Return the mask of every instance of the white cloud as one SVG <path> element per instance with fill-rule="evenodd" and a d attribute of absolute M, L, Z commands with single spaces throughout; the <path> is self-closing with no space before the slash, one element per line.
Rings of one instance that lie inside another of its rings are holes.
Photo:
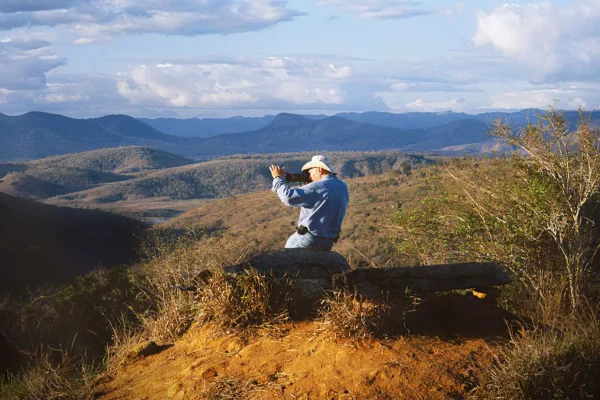
<path fill-rule="evenodd" d="M 331 4 L 343 10 L 357 14 L 364 18 L 371 19 L 395 19 L 408 18 L 416 16 L 430 14 L 431 12 L 422 8 L 421 2 L 415 1 L 389 0 L 320 0 L 317 4 Z"/>
<path fill-rule="evenodd" d="M 119 94 L 137 105 L 210 108 L 261 107 L 268 108 L 277 103 L 301 105 L 322 104 L 342 104 L 344 100 L 341 84 L 352 74 L 350 68 L 346 66 L 335 67 L 331 64 L 308 59 L 285 57 L 271 57 L 257 60 L 246 60 L 242 62 L 190 64 L 162 63 L 155 66 L 140 65 L 120 74 L 117 85 Z"/>
<path fill-rule="evenodd" d="M 39 90 L 45 88 L 46 84 L 46 73 L 66 63 L 65 59 L 51 53 L 50 43 L 42 40 L 29 40 L 21 38 L 4 38 L 0 43 L 0 89 L 4 89 L 12 91 L 27 90 Z"/>
<path fill-rule="evenodd" d="M 560 101 L 557 105 L 558 108 L 564 107 L 575 108 L 579 105 L 584 104 L 583 100 L 578 96 L 576 91 L 571 90 L 553 89 L 541 89 L 537 90 L 515 91 L 492 95 L 491 97 L 492 107 L 500 109 L 520 109 L 533 108 L 546 109 L 551 106 L 555 106 L 555 101 Z"/>
<path fill-rule="evenodd" d="M 58 103 L 73 102 L 86 101 L 90 99 L 89 96 L 78 93 L 69 94 L 65 93 L 45 93 L 38 96 L 35 100 L 36 103 Z"/>
<path fill-rule="evenodd" d="M 449 110 L 454 111 L 461 111 L 465 110 L 467 106 L 467 102 L 465 98 L 459 98 L 444 102 L 427 102 L 421 99 L 418 99 L 413 102 L 409 103 L 405 106 L 408 111 L 426 112 L 430 112 L 447 111 Z"/>
<path fill-rule="evenodd" d="M 457 84 L 449 82 L 421 81 L 416 81 L 402 80 L 400 81 L 395 81 L 389 86 L 393 91 L 400 92 L 471 92 L 482 91 L 476 88 L 472 85 L 466 84 Z"/>
<path fill-rule="evenodd" d="M 588 0 L 570 4 L 567 8 L 560 8 L 550 3 L 542 3 L 522 5 L 512 4 L 505 4 L 489 12 L 477 12 L 478 27 L 473 40 L 478 47 L 488 44 L 501 51 L 504 56 L 527 66 L 531 72 L 531 79 L 539 81 L 555 81 L 585 79 L 600 79 L 600 0 Z"/>
<path fill-rule="evenodd" d="M 20 7 L 19 12 L 8 12 L 17 8 L 0 7 L 0 29 L 10 29 L 20 27 L 43 26 L 66 26 L 80 35 L 75 44 L 91 43 L 93 40 L 111 37 L 115 35 L 129 33 L 160 33 L 172 35 L 197 35 L 215 33 L 229 34 L 263 29 L 284 21 L 288 21 L 303 14 L 289 8 L 284 0 L 151 0 L 143 2 L 126 0 L 74 0 L 63 2 L 47 0 L 37 8 L 33 2 L 28 6 Z"/>
<path fill-rule="evenodd" d="M 88 38 L 80 38 L 72 41 L 72 44 L 75 45 L 85 45 L 97 42 L 100 39 Z"/>

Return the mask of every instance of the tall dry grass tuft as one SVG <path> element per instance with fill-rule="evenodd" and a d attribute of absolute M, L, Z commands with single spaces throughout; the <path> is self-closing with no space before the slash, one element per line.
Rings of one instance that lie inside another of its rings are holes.
<path fill-rule="evenodd" d="M 593 398 L 600 396 L 600 383 L 597 379 L 600 375 L 600 322 L 593 311 L 561 321 L 555 320 L 553 325 L 540 325 L 531 330 L 521 329 L 517 331 L 512 331 L 509 343 L 494 353 L 495 363 L 488 368 L 487 375 L 473 394 L 477 398 L 535 399 L 566 398 L 572 399 Z"/>
<path fill-rule="evenodd" d="M 151 235 L 142 249 L 146 260 L 141 268 L 145 283 L 146 294 L 153 306 L 140 315 L 144 336 L 157 342 L 172 342 L 183 334 L 189 327 L 195 318 L 199 306 L 197 293 L 185 289 L 199 285 L 195 280 L 199 273 L 206 270 L 216 270 L 228 265 L 232 265 L 242 262 L 257 252 L 256 243 L 242 235 L 226 234 L 218 238 L 202 237 L 203 231 L 198 229 L 192 229 L 178 235 L 168 230 L 160 229 Z"/>
<path fill-rule="evenodd" d="M 106 347 L 106 353 L 104 365 L 104 375 L 109 376 L 114 375 L 120 367 L 126 363 L 130 355 L 139 345 L 143 340 L 142 329 L 133 325 L 126 318 L 121 318 L 114 324 L 110 324 L 113 332 L 110 343 Z"/>
<path fill-rule="evenodd" d="M 103 367 L 99 365 L 90 365 L 87 361 L 85 356 L 79 355 L 72 355 L 67 351 L 63 350 L 57 351 L 42 347 L 33 355 L 28 367 L 19 374 L 8 374 L 0 383 L 0 398 L 8 400 L 37 399 L 51 400 L 58 399 L 93 399 L 98 375 Z"/>
<path fill-rule="evenodd" d="M 200 315 L 200 321 L 214 323 L 216 327 L 225 331 L 245 329 L 251 326 L 260 326 L 275 325 L 287 321 L 290 316 L 290 311 L 294 296 L 294 286 L 289 278 L 277 278 L 271 275 L 262 276 L 255 269 L 250 269 L 243 275 L 233 276 L 218 272 L 210 280 L 201 290 L 199 303 L 201 304 Z"/>
<path fill-rule="evenodd" d="M 320 315 L 326 327 L 338 336 L 354 339 L 367 339 L 384 333 L 387 326 L 393 317 L 393 307 L 385 302 L 377 302 L 366 299 L 357 294 L 353 294 L 346 291 L 335 291 L 328 297 L 321 302 L 323 306 L 320 312 Z"/>

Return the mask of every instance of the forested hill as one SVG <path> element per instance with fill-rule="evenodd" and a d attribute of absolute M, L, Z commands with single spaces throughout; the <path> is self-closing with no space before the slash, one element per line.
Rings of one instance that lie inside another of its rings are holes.
<path fill-rule="evenodd" d="M 0 113 L 0 161 L 6 161 L 43 158 L 47 156 L 122 146 L 143 145 L 165 149 L 172 149 L 184 146 L 182 138 L 165 134 L 132 117 L 121 115 L 112 115 L 99 118 L 87 119 L 74 119 L 59 115 L 37 112 L 32 112 L 19 116 L 7 116 Z"/>

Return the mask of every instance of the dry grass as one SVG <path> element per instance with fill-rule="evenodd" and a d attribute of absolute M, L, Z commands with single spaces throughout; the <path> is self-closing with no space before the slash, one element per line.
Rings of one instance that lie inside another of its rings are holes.
<path fill-rule="evenodd" d="M 246 399 L 252 387 L 252 382 L 244 382 L 238 378 L 225 376 L 219 379 L 204 390 L 200 394 L 203 398 L 211 400 L 234 400 L 244 398 Z"/>
<path fill-rule="evenodd" d="M 600 324 L 593 312 L 565 321 L 555 321 L 553 326 L 543 325 L 531 330 L 523 329 L 511 332 L 510 341 L 504 348 L 494 354 L 495 363 L 488 369 L 488 373 L 474 393 L 476 398 L 534 399 L 547 398 L 562 398 L 566 399 L 595 398 L 600 396 L 600 383 L 596 380 L 600 374 Z"/>
<path fill-rule="evenodd" d="M 115 374 L 119 368 L 127 362 L 131 353 L 143 341 L 141 329 L 136 329 L 128 322 L 124 319 L 121 319 L 118 325 L 112 327 L 113 333 L 111 342 L 107 345 L 106 350 L 105 368 L 104 375 L 109 376 Z"/>
<path fill-rule="evenodd" d="M 353 294 L 346 291 L 336 291 L 322 302 L 323 306 L 320 315 L 327 329 L 339 336 L 346 338 L 357 339 L 367 339 L 384 333 L 386 326 L 392 317 L 393 307 L 383 302 L 377 302 L 366 299 L 357 294 Z"/>
<path fill-rule="evenodd" d="M 224 331 L 241 330 L 253 326 L 259 326 L 276 325 L 288 320 L 290 315 L 290 309 L 294 296 L 294 290 L 291 280 L 287 278 L 276 278 L 270 275 L 264 276 L 259 274 L 256 270 L 250 269 L 246 274 L 235 276 L 227 275 L 223 273 L 216 273 L 206 285 L 201 289 L 199 302 L 201 306 L 200 321 L 214 323 L 216 327 Z"/>
<path fill-rule="evenodd" d="M 225 266 L 239 263 L 256 253 L 259 249 L 256 243 L 239 234 L 225 234 L 218 239 L 206 237 L 199 241 L 200 231 L 189 230 L 183 235 L 178 236 L 170 234 L 167 229 L 158 229 L 156 234 L 145 247 L 149 250 L 145 252 L 147 260 L 142 266 L 142 273 L 146 282 L 146 293 L 153 306 L 139 316 L 142 323 L 144 336 L 157 342 L 172 342 L 183 334 L 191 325 L 204 301 L 200 300 L 196 292 L 184 290 L 191 287 L 196 287 L 200 284 L 195 278 L 204 270 L 218 270 Z"/>
<path fill-rule="evenodd" d="M 57 352 L 46 348 L 40 348 L 33 357 L 28 367 L 21 373 L 17 375 L 9 374 L 0 384 L 0 398 L 8 400 L 20 400 L 25 399 L 38 400 L 81 399 L 93 399 L 98 374 L 101 366 L 90 366 L 84 356 L 73 356 L 63 350 Z"/>

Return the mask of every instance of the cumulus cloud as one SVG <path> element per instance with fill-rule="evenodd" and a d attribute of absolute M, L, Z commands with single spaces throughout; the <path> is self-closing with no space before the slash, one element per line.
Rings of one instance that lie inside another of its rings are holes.
<path fill-rule="evenodd" d="M 423 8 L 421 3 L 417 1 L 387 0 L 320 0 L 318 4 L 331 4 L 343 10 L 357 14 L 364 18 L 371 19 L 397 19 L 408 18 L 416 16 L 429 14 L 432 12 Z"/>
<path fill-rule="evenodd" d="M 279 0 L 151 0 L 143 2 L 127 0 L 87 0 L 53 1 L 47 0 L 35 8 L 33 2 L 25 4 L 15 12 L 10 11 L 17 10 L 17 6 L 0 8 L 0 29 L 10 29 L 20 27 L 66 25 L 81 35 L 76 44 L 82 44 L 98 38 L 112 37 L 116 34 L 133 33 L 159 33 L 173 35 L 197 35 L 213 33 L 229 34 L 263 29 L 284 21 L 288 21 L 303 14 L 298 11 L 287 8 L 287 2 Z"/>
<path fill-rule="evenodd" d="M 582 98 L 584 91 L 577 88 L 571 89 L 545 89 L 514 91 L 492 95 L 491 97 L 492 107 L 499 109 L 521 109 L 532 108 L 545 109 L 556 104 L 558 108 L 576 109 L 580 106 L 586 108 L 589 104 Z M 590 95 L 585 97 L 591 98 Z"/>
<path fill-rule="evenodd" d="M 343 100 L 342 84 L 351 74 L 351 69 L 346 66 L 337 66 L 307 59 L 284 57 L 271 57 L 263 59 L 226 63 L 182 64 L 164 63 L 153 66 L 142 65 L 134 67 L 119 75 L 117 85 L 120 95 L 128 99 L 135 104 L 151 106 L 196 107 L 202 108 L 259 107 L 267 108 L 279 104 L 309 105 L 314 104 L 341 104 Z"/>
<path fill-rule="evenodd" d="M 11 91 L 28 90 L 36 90 L 43 89 L 46 85 L 46 73 L 60 66 L 65 64 L 66 60 L 50 52 L 48 48 L 51 43 L 41 40 L 31 40 L 6 38 L 0 40 L 0 88 Z"/>
<path fill-rule="evenodd" d="M 459 98 L 444 102 L 428 102 L 421 99 L 418 99 L 405 105 L 406 109 L 410 111 L 425 112 L 451 111 L 464 111 L 467 107 L 467 102 L 465 98 Z"/>
<path fill-rule="evenodd" d="M 415 81 L 404 80 L 400 81 L 395 81 L 390 86 L 391 89 L 398 92 L 480 92 L 481 90 L 467 84 L 458 84 L 447 82 L 425 81 Z"/>
<path fill-rule="evenodd" d="M 563 9 L 550 3 L 542 3 L 522 5 L 512 4 L 505 4 L 489 12 L 477 12 L 477 31 L 473 39 L 476 46 L 490 45 L 502 52 L 504 56 L 527 66 L 531 70 L 533 80 L 542 81 L 581 80 L 600 78 L 600 0 L 588 0 L 575 3 Z"/>
<path fill-rule="evenodd" d="M 27 51 L 40 49 L 51 46 L 51 43 L 45 40 L 37 39 L 9 38 L 0 39 L 0 51 L 7 51 L 22 50 Z"/>

